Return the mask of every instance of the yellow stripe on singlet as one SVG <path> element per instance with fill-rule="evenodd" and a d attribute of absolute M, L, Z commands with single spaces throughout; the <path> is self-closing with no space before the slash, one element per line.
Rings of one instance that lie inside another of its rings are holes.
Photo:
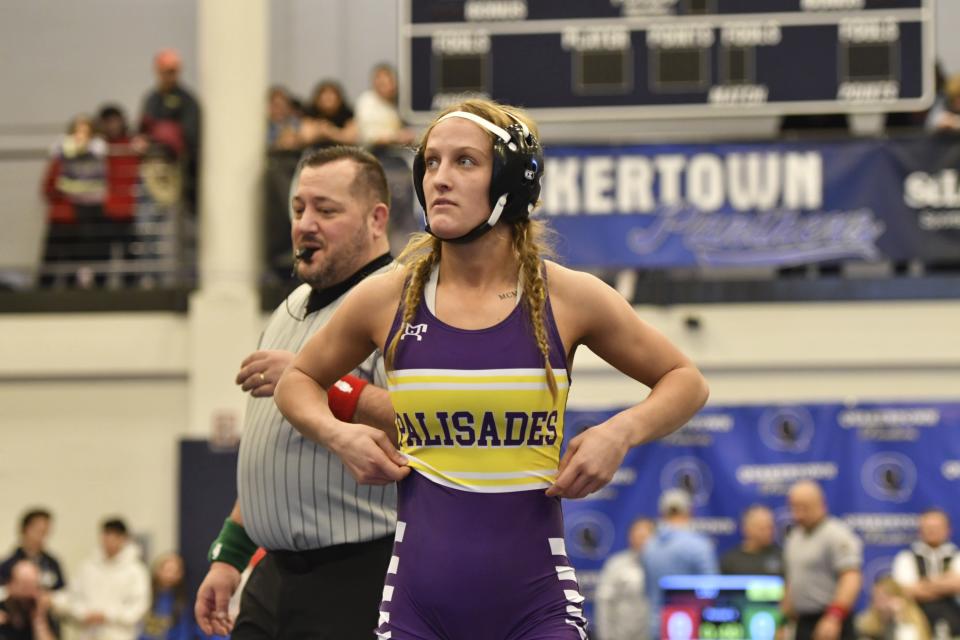
<path fill-rule="evenodd" d="M 558 391 L 556 400 L 551 396 L 544 369 L 453 370 L 421 369 L 398 370 L 390 373 L 388 386 L 396 413 L 402 453 L 407 456 L 412 467 L 439 484 L 465 490 L 491 493 L 547 488 L 556 476 L 563 435 L 563 413 L 570 380 L 565 370 L 554 370 Z"/>

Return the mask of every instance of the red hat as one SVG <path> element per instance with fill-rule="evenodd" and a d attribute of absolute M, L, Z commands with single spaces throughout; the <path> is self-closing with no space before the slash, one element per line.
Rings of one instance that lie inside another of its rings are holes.
<path fill-rule="evenodd" d="M 171 48 L 159 50 L 154 58 L 154 64 L 156 69 L 160 71 L 169 70 L 175 70 L 180 68 L 181 62 L 180 56 L 176 50 Z"/>

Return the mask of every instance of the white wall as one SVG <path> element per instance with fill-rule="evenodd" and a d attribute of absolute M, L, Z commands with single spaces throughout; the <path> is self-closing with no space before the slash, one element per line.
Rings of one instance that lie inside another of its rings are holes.
<path fill-rule="evenodd" d="M 187 84 L 196 86 L 196 26 L 195 3 L 190 0 L 85 0 L 81 2 L 65 2 L 61 0 L 8 0 L 0 4 L 0 56 L 5 99 L 0 102 L 0 124 L 4 129 L 24 126 L 62 129 L 74 114 L 92 112 L 105 101 L 118 101 L 132 114 L 138 113 L 141 99 L 153 83 L 152 54 L 163 47 L 176 47 L 185 60 L 183 75 Z"/>
<path fill-rule="evenodd" d="M 176 548 L 177 442 L 186 420 L 186 384 L 184 379 L 87 379 L 68 376 L 58 379 L 0 383 L 3 431 L 0 461 L 0 548 L 4 552 L 14 544 L 16 523 L 23 510 L 35 504 L 51 508 L 56 517 L 51 545 L 65 562 L 67 571 L 75 572 L 81 560 L 92 552 L 97 542 L 100 520 L 109 515 L 122 515 L 137 534 L 147 534 L 152 553 Z"/>
<path fill-rule="evenodd" d="M 176 544 L 176 441 L 188 432 L 189 320 L 177 314 L 159 314 L 59 316 L 0 315 L 0 426 L 0 487 L 0 551 L 13 544 L 16 517 L 29 505 L 45 504 L 57 513 L 57 528 L 52 544 L 72 569 L 93 546 L 98 520 L 109 513 L 125 514 L 138 533 L 149 534 L 154 552 Z M 713 405 L 786 401 L 957 400 L 960 387 L 960 342 L 955 335 L 960 322 L 960 302 L 947 303 L 718 305 L 663 308 L 639 307 L 637 313 L 666 334 L 700 365 L 711 383 Z M 606 366 L 588 352 L 580 352 L 575 363 L 570 408 L 614 407 L 641 400 L 645 389 Z M 701 318 L 701 330 L 691 333 L 683 322 L 691 314 Z"/>
<path fill-rule="evenodd" d="M 855 402 L 901 399 L 957 399 L 960 388 L 960 340 L 956 340 L 955 322 L 960 321 L 960 303 L 903 303 L 755 304 L 637 308 L 638 314 L 663 332 L 698 364 L 711 384 L 711 404 L 838 401 Z M 644 395 L 644 390 L 588 353 L 577 355 L 570 407 L 585 408 L 616 405 Z M 686 328 L 685 319 L 691 316 L 699 317 L 701 328 L 695 332 Z"/>
<path fill-rule="evenodd" d="M 132 117 L 139 113 L 142 98 L 153 84 L 152 55 L 162 47 L 178 48 L 184 60 L 183 81 L 189 87 L 199 88 L 197 61 L 197 8 L 195 0 L 86 0 L 77 3 L 58 0 L 6 0 L 0 4 L 0 71 L 6 99 L 0 102 L 0 138 L 38 131 L 59 132 L 74 114 L 93 111 L 106 100 L 120 102 Z M 396 60 L 398 3 L 387 0 L 272 0 L 270 7 L 270 80 L 306 95 L 320 78 L 339 78 L 353 98 L 368 86 L 368 72 L 375 63 Z"/>
<path fill-rule="evenodd" d="M 352 103 L 369 85 L 369 71 L 376 63 L 396 61 L 398 36 L 396 27 L 398 18 L 399 2 L 379 0 L 274 0 L 271 4 L 271 42 L 270 81 L 281 84 L 307 99 L 313 87 L 321 79 L 332 78 L 341 81 Z"/>
<path fill-rule="evenodd" d="M 56 516 L 52 546 L 73 570 L 95 546 L 99 523 L 106 515 L 123 515 L 137 534 L 148 534 L 153 553 L 176 547 L 177 441 L 188 430 L 187 319 L 175 314 L 78 314 L 48 315 L 0 316 L 0 324 L 6 332 L 0 344 L 0 487 L 0 554 L 14 543 L 16 518 L 31 505 L 49 506 Z"/>
<path fill-rule="evenodd" d="M 955 0 L 937 0 L 935 5 L 936 17 L 936 32 L 938 57 L 943 63 L 945 70 L 948 74 L 960 73 L 960 41 L 957 37 L 957 30 L 960 25 L 960 3 Z"/>

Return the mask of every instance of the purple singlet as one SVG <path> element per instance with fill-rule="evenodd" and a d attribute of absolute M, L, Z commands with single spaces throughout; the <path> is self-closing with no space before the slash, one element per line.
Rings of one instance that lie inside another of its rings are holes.
<path fill-rule="evenodd" d="M 550 359 L 559 391 L 555 399 L 548 390 L 543 362 L 528 316 L 520 304 L 499 324 L 483 330 L 460 330 L 438 320 L 421 300 L 413 321 L 401 328 L 399 313 L 388 337 L 403 331 L 388 384 L 396 412 L 401 450 L 408 458 L 413 471 L 399 485 L 398 522 L 393 555 L 386 578 L 377 638 L 395 640 L 585 640 L 585 622 L 576 575 L 565 554 L 561 500 L 544 494 L 555 478 L 563 435 L 563 411 L 569 386 L 565 355 L 548 300 L 545 316 L 550 345 Z"/>

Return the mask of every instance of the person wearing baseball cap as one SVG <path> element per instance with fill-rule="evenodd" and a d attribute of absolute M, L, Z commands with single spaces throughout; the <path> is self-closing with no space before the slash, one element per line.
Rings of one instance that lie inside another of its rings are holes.
<path fill-rule="evenodd" d="M 181 55 L 173 48 L 163 48 L 154 55 L 153 63 L 157 86 L 145 97 L 140 124 L 140 133 L 147 137 L 151 143 L 160 147 L 168 154 L 182 162 L 184 169 L 184 202 L 195 211 L 200 139 L 200 109 L 197 101 L 191 93 L 180 84 Z"/>
<path fill-rule="evenodd" d="M 642 562 L 646 578 L 645 587 L 650 604 L 651 638 L 660 638 L 660 610 L 664 596 L 660 586 L 660 578 L 671 575 L 706 575 L 718 573 L 718 563 L 714 545 L 711 539 L 691 528 L 693 504 L 690 494 L 681 488 L 671 488 L 662 493 L 658 502 L 660 521 L 655 535 L 647 542 L 642 555 Z"/>

